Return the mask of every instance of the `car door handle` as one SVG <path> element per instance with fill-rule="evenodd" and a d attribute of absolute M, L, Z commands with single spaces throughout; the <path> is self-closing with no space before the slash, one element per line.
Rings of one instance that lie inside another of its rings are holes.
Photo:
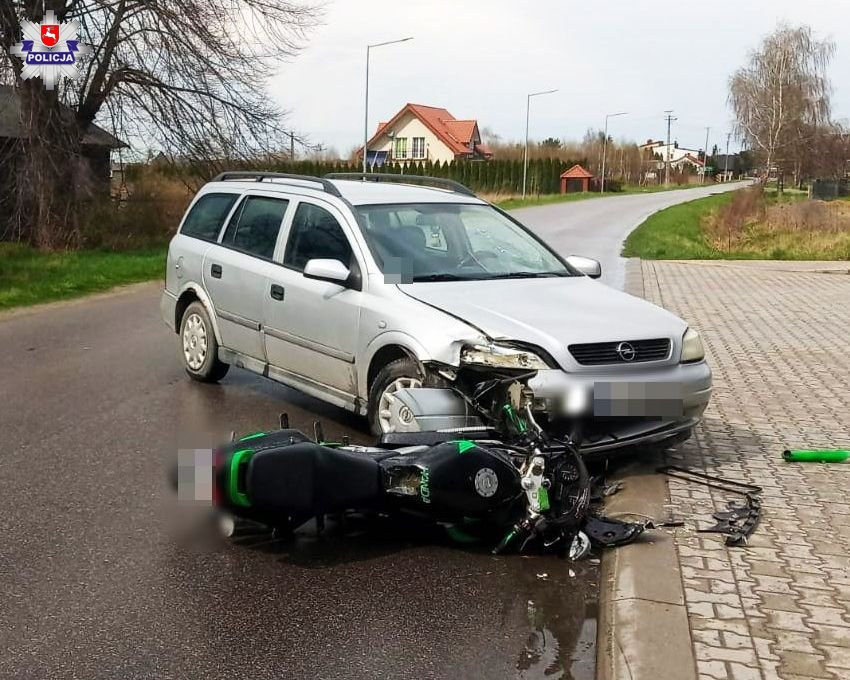
<path fill-rule="evenodd" d="M 275 284 L 271 285 L 270 294 L 272 298 L 276 300 L 283 301 L 284 299 L 285 292 L 283 287 Z"/>
<path fill-rule="evenodd" d="M 222 278 L 222 269 L 221 265 L 217 264 L 211 264 L 211 276 L 214 278 Z"/>

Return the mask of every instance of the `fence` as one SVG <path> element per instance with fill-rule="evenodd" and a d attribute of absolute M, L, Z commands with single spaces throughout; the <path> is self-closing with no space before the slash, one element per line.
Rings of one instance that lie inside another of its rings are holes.
<path fill-rule="evenodd" d="M 850 193 L 847 180 L 827 180 L 817 179 L 811 182 L 809 193 L 810 198 L 821 200 L 832 200 L 836 198 L 849 196 Z"/>

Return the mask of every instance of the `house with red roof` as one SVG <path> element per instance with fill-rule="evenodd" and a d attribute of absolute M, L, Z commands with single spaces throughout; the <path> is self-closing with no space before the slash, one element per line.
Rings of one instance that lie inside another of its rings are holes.
<path fill-rule="evenodd" d="M 458 120 L 444 108 L 408 103 L 389 120 L 380 123 L 374 135 L 367 144 L 367 159 L 370 165 L 381 165 L 386 162 L 451 162 L 462 159 L 486 160 L 492 157 L 492 153 L 482 142 L 477 122 L 473 119 Z"/>
<path fill-rule="evenodd" d="M 693 153 L 689 152 L 675 161 L 671 161 L 671 168 L 678 171 L 683 170 L 687 168 L 696 170 L 697 174 L 701 174 L 704 166 L 704 161 L 698 157 L 699 152 Z"/>

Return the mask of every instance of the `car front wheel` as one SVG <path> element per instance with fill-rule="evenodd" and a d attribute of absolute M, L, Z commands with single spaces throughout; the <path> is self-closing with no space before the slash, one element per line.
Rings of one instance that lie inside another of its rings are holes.
<path fill-rule="evenodd" d="M 408 431 L 413 414 L 405 413 L 405 409 L 399 410 L 397 406 L 395 394 L 399 389 L 423 387 L 423 377 L 418 363 L 412 359 L 405 357 L 391 362 L 382 368 L 376 376 L 369 393 L 368 416 L 371 432 L 376 435 L 393 432 Z M 407 421 L 404 416 L 410 416 Z"/>
<path fill-rule="evenodd" d="M 185 369 L 190 378 L 202 382 L 218 382 L 228 373 L 229 365 L 218 360 L 218 346 L 210 319 L 205 307 L 199 302 L 193 302 L 186 309 L 181 320 L 180 330 L 181 354 Z"/>

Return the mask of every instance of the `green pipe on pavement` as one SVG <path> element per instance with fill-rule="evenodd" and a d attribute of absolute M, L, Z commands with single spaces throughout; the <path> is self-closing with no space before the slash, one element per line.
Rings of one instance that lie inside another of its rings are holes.
<path fill-rule="evenodd" d="M 783 457 L 785 461 L 794 462 L 843 462 L 850 458 L 850 450 L 784 450 Z"/>

